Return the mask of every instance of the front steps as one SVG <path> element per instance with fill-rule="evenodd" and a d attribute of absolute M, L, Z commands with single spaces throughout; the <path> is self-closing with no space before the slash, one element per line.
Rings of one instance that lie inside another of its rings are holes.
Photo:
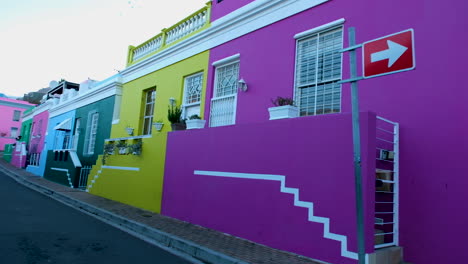
<path fill-rule="evenodd" d="M 400 247 L 394 246 L 396 247 L 390 247 L 386 248 L 378 249 L 373 253 L 369 255 L 369 260 L 368 264 L 409 264 L 411 263 L 404 262 L 403 259 L 403 249 Z"/>

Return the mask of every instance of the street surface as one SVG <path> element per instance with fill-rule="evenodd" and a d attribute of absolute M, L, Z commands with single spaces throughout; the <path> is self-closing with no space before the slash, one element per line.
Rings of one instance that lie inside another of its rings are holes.
<path fill-rule="evenodd" d="M 190 263 L 159 248 L 131 236 L 111 226 L 105 224 L 94 218 L 73 209 L 39 193 L 22 186 L 7 176 L 0 172 L 0 263 L 11 264 L 48 264 L 52 263 L 61 264 L 92 264 L 96 263 L 103 264 L 137 264 L 142 263 L 169 264 Z"/>

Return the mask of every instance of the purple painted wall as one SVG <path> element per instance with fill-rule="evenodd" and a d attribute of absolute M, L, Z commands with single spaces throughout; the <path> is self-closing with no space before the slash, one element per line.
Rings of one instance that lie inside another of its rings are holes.
<path fill-rule="evenodd" d="M 33 117 L 33 129 L 31 134 L 30 147 L 30 153 L 41 153 L 44 147 L 45 135 L 47 131 L 49 112 L 47 111 L 43 111 Z"/>
<path fill-rule="evenodd" d="M 226 15 L 251 2 L 253 2 L 256 0 L 225 0 L 219 3 L 218 4 L 218 0 L 212 0 L 212 2 L 211 21 L 217 20 L 217 19 Z"/>
<path fill-rule="evenodd" d="M 169 133 L 168 140 L 164 186 L 162 214 L 241 237 L 276 248 L 293 252 L 333 263 L 357 263 L 352 259 L 340 257 L 340 243 L 323 237 L 323 225 L 307 221 L 308 210 L 294 205 L 294 195 L 280 192 L 280 181 L 229 178 L 198 175 L 194 175 L 194 170 L 286 175 L 286 187 L 299 188 L 299 200 L 314 203 L 314 215 L 330 218 L 331 232 L 348 236 L 349 251 L 357 252 L 356 240 L 355 201 L 353 165 L 353 155 L 350 114 L 333 114 L 335 115 L 268 121 L 252 125 L 244 125 Z M 375 115 L 368 113 L 362 114 L 363 161 L 364 194 L 366 199 L 366 237 L 368 241 L 367 252 L 373 252 L 373 199 L 375 188 L 374 162 L 375 136 Z M 202 151 L 204 155 L 193 155 Z"/>
<path fill-rule="evenodd" d="M 468 56 L 464 46 L 468 39 L 468 35 L 462 34 L 468 26 L 464 13 L 468 6 L 465 1 L 453 1 L 449 4 L 441 1 L 381 1 L 363 0 L 351 1 L 333 0 L 210 50 L 210 63 L 240 52 L 240 75 L 249 85 L 249 92 L 238 94 L 237 124 L 257 123 L 268 119 L 267 109 L 270 105 L 270 99 L 279 95 L 292 97 L 294 84 L 295 34 L 330 22 L 340 18 L 346 18 L 344 43 L 348 43 L 347 32 L 349 26 L 356 27 L 358 43 L 411 28 L 415 30 L 416 70 L 359 82 L 361 110 L 374 112 L 393 121 L 399 122 L 401 127 L 400 154 L 400 245 L 404 247 L 405 259 L 413 263 L 456 263 L 468 257 L 463 226 L 468 220 L 468 208 L 465 203 L 468 178 L 463 176 L 468 170 L 468 164 L 465 160 L 468 147 L 468 123 L 467 119 L 468 107 L 466 100 L 468 96 L 463 73 Z M 342 112 L 350 112 L 349 85 L 343 85 Z M 224 8 L 214 9 L 214 19 L 232 11 L 229 6 L 236 1 L 223 1 L 220 5 L 231 3 Z M 212 98 L 213 74 L 212 68 L 208 75 L 207 98 Z M 343 63 L 343 77 L 349 77 L 348 58 L 346 54 Z M 204 114 L 209 117 L 209 106 Z"/>

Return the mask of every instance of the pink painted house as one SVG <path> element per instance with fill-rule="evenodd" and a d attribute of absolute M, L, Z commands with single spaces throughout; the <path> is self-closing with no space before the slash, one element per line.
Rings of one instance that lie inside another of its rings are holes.
<path fill-rule="evenodd" d="M 468 208 L 465 203 L 468 165 L 465 161 L 468 147 L 468 103 L 468 91 L 464 86 L 462 62 L 468 59 L 464 46 L 468 38 L 463 32 L 468 25 L 464 12 L 468 6 L 465 2 L 458 0 L 449 4 L 435 1 L 307 0 L 226 0 L 212 2 L 211 27 L 193 50 L 210 50 L 210 67 L 206 89 L 207 107 L 204 114 L 209 128 L 169 133 L 168 137 L 162 209 L 163 214 L 270 246 L 330 263 L 357 263 L 356 207 L 355 203 L 350 85 L 338 81 L 350 78 L 349 56 L 339 51 L 348 46 L 348 28 L 356 28 L 356 42 L 360 43 L 408 29 L 414 30 L 416 68 L 411 71 L 359 81 L 359 95 L 361 115 L 362 165 L 364 209 L 364 231 L 366 263 L 381 263 L 379 258 L 403 251 L 405 261 L 413 263 L 462 263 L 467 257 L 464 223 L 468 222 Z M 269 120 L 268 110 L 276 96 L 293 97 L 301 117 L 281 120 Z M 362 64 L 358 48 L 358 64 Z M 358 75 L 363 75 L 359 66 Z"/>
<path fill-rule="evenodd" d="M 0 98 L 0 151 L 4 151 L 5 144 L 10 144 L 15 143 L 15 139 L 20 135 L 21 125 L 21 118 L 24 111 L 30 108 L 35 105 L 27 102 L 13 99 L 5 98 Z"/>

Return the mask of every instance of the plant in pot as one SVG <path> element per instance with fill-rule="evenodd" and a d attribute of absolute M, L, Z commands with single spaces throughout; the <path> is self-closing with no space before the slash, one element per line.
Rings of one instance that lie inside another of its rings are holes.
<path fill-rule="evenodd" d="M 154 122 L 153 123 L 154 126 L 157 131 L 161 131 L 164 124 L 162 120 L 160 119 Z"/>
<path fill-rule="evenodd" d="M 119 154 L 123 155 L 128 154 L 128 146 L 126 142 L 127 141 L 121 140 L 116 144 L 116 148 L 120 149 L 119 150 Z"/>
<path fill-rule="evenodd" d="M 292 98 L 286 97 L 282 97 L 278 96 L 275 100 L 271 100 L 274 106 L 274 107 L 267 108 L 270 114 L 270 120 L 282 119 L 287 118 L 292 118 L 297 117 L 299 116 L 299 112 L 298 107 L 297 108 L 294 104 L 294 100 Z"/>
<path fill-rule="evenodd" d="M 129 144 L 129 147 L 131 154 L 136 155 L 141 155 L 143 142 L 142 141 L 141 139 L 136 139 L 134 143 L 133 144 Z"/>
<path fill-rule="evenodd" d="M 102 164 L 105 165 L 108 157 L 114 154 L 115 146 L 114 142 L 112 141 L 107 142 L 109 143 L 104 144 L 104 147 L 102 159 Z"/>
<path fill-rule="evenodd" d="M 133 136 L 134 128 L 133 128 L 129 126 L 128 125 L 125 129 L 127 133 L 129 136 Z"/>
<path fill-rule="evenodd" d="M 174 105 L 170 105 L 168 109 L 168 119 L 171 124 L 171 127 L 173 131 L 180 130 L 185 130 L 186 128 L 185 119 L 184 121 L 181 117 L 182 113 L 182 108 Z"/>
<path fill-rule="evenodd" d="M 202 120 L 200 116 L 196 114 L 193 114 L 195 115 L 190 116 L 188 120 L 186 120 L 186 125 L 187 129 L 200 129 L 205 127 L 206 121 L 207 120 Z"/>

